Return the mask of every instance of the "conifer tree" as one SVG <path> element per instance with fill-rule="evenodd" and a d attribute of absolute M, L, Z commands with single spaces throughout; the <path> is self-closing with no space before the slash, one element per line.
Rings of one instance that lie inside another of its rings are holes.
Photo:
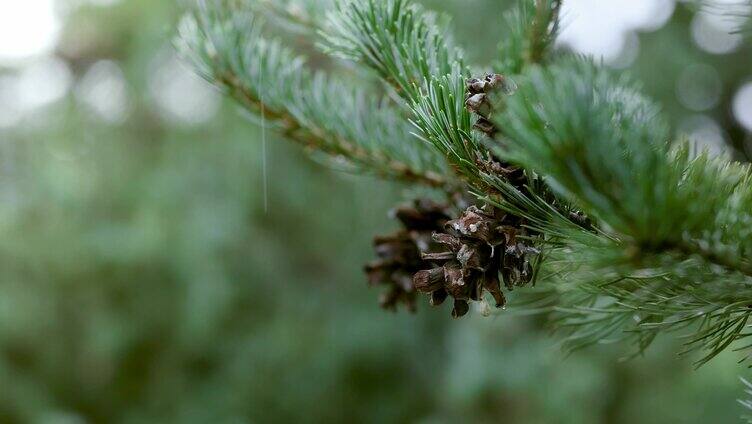
<path fill-rule="evenodd" d="M 643 95 L 638 84 L 625 75 L 616 75 L 590 58 L 558 51 L 553 47 L 559 26 L 560 0 L 521 0 L 505 21 L 507 30 L 494 64 L 470 65 L 442 19 L 407 0 L 337 0 L 323 13 L 319 2 L 216 0 L 204 2 L 181 23 L 178 47 L 199 73 L 251 113 L 264 116 L 270 126 L 288 139 L 329 157 L 337 166 L 391 180 L 398 184 L 426 187 L 434 200 L 414 199 L 392 211 L 402 229 L 374 241 L 377 260 L 365 266 L 368 282 L 386 287 L 381 302 L 385 308 L 419 309 L 421 294 L 435 307 L 451 299 L 452 317 L 467 315 L 474 303 L 539 311 L 565 337 L 568 350 L 611 339 L 626 339 L 639 354 L 661 333 L 680 331 L 686 338 L 686 352 L 702 350 L 699 366 L 729 347 L 751 353 L 752 273 L 752 174 L 748 166 L 691 149 L 687 140 L 673 138 L 659 106 Z M 273 34 L 278 27 L 308 35 L 329 59 L 307 60 L 280 41 L 285 34 Z"/>

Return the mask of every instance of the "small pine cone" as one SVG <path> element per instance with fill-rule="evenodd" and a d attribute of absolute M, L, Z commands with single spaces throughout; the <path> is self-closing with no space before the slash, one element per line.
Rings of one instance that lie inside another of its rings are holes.
<path fill-rule="evenodd" d="M 428 200 L 416 200 L 410 204 L 398 207 L 391 212 L 392 216 L 400 221 L 403 228 L 395 233 L 385 236 L 374 237 L 374 248 L 378 258 L 364 267 L 370 285 L 383 285 L 388 287 L 386 292 L 381 296 L 380 303 L 383 309 L 396 310 L 400 304 L 404 304 L 409 311 L 414 311 L 416 303 L 416 293 L 413 284 L 413 275 L 425 267 L 428 262 L 421 257 L 438 246 L 432 239 L 432 233 L 441 230 L 450 218 L 445 206 Z M 435 299 L 436 305 L 443 301 L 439 293 Z"/>
<path fill-rule="evenodd" d="M 467 95 L 465 105 L 469 111 L 477 115 L 478 118 L 474 128 L 492 138 L 495 136 L 498 130 L 492 122 L 491 117 L 493 111 L 494 101 L 494 97 L 498 95 L 511 95 L 517 89 L 512 81 L 499 74 L 488 74 L 482 78 L 471 78 L 466 83 L 466 87 Z"/>
<path fill-rule="evenodd" d="M 472 78 L 466 81 L 466 98 L 465 105 L 467 109 L 476 116 L 476 121 L 472 128 L 483 133 L 488 137 L 494 139 L 500 131 L 493 122 L 494 107 L 497 103 L 496 98 L 501 95 L 512 95 L 516 89 L 515 83 L 499 74 L 488 74 L 482 78 Z M 476 158 L 476 164 L 482 170 L 492 175 L 499 175 L 519 189 L 524 192 L 527 181 L 524 171 L 520 168 L 507 164 L 488 153 L 483 158 L 483 154 Z"/>
<path fill-rule="evenodd" d="M 506 302 L 501 286 L 502 281 L 508 289 L 529 283 L 533 275 L 530 257 L 539 252 L 526 241 L 527 232 L 519 218 L 490 207 L 469 206 L 455 219 L 451 219 L 445 206 L 426 200 L 416 200 L 412 204 L 395 208 L 390 215 L 400 221 L 404 228 L 392 234 L 374 238 L 374 244 L 378 259 L 365 266 L 369 284 L 386 286 L 387 290 L 381 297 L 381 307 L 395 311 L 399 305 L 405 305 L 409 311 L 415 311 L 417 293 L 430 294 L 430 305 L 437 306 L 443 304 L 450 296 L 453 301 L 452 316 L 458 318 L 468 314 L 470 302 L 482 300 L 486 291 L 492 296 L 497 307 L 503 307 Z M 511 180 L 517 171 L 504 168 Z"/>
<path fill-rule="evenodd" d="M 530 245 L 519 235 L 526 235 L 526 231 L 520 224 L 519 219 L 490 208 L 482 209 L 470 205 L 459 218 L 446 222 L 445 232 L 433 233 L 433 241 L 444 249 L 421 254 L 422 259 L 431 263 L 432 267 L 417 271 L 413 277 L 413 286 L 417 292 L 431 294 L 431 305 L 441 304 L 450 295 L 454 300 L 453 317 L 457 318 L 465 315 L 469 309 L 468 302 L 481 300 L 485 291 L 489 292 L 499 308 L 505 306 L 506 300 L 501 288 L 500 275 L 508 289 L 529 283 L 532 277 L 530 256 L 540 253 Z"/>

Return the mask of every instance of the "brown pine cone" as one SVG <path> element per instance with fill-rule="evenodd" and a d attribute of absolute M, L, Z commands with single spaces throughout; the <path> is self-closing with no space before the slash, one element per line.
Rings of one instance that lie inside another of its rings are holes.
<path fill-rule="evenodd" d="M 478 119 L 474 126 L 475 129 L 485 133 L 488 137 L 493 138 L 498 131 L 495 125 L 492 123 L 491 116 L 493 112 L 494 96 L 501 95 L 510 95 L 515 91 L 516 87 L 512 81 L 499 74 L 488 74 L 482 78 L 472 78 L 467 81 L 466 86 L 466 100 L 465 105 L 468 110 L 478 116 Z"/>
<path fill-rule="evenodd" d="M 446 223 L 444 232 L 435 232 L 432 237 L 433 241 L 443 248 L 422 254 L 422 259 L 434 266 L 415 273 L 412 284 L 417 291 L 430 294 L 432 305 L 439 305 L 450 295 L 454 300 L 453 317 L 457 318 L 466 314 L 469 309 L 468 302 L 481 300 L 485 291 L 489 292 L 494 299 L 497 307 L 503 307 L 506 302 L 499 277 L 501 275 L 508 290 L 529 283 L 533 277 L 530 256 L 540 253 L 530 243 L 519 237 L 526 235 L 525 229 L 520 227 L 517 219 L 495 210 L 491 212 L 472 206 L 465 210 L 459 218 Z"/>
<path fill-rule="evenodd" d="M 494 105 L 498 104 L 494 97 L 505 95 L 510 95 L 515 91 L 516 87 L 512 81 L 499 74 L 488 74 L 481 78 L 472 78 L 466 81 L 466 100 L 465 105 L 468 111 L 474 114 L 477 118 L 473 128 L 483 133 L 490 138 L 496 138 L 500 130 L 493 123 Z M 477 166 L 486 173 L 499 176 L 519 189 L 523 190 L 527 180 L 525 173 L 522 169 L 502 161 L 487 151 L 485 155 L 481 154 L 476 159 Z"/>
<path fill-rule="evenodd" d="M 412 276 L 426 265 L 421 255 L 435 247 L 431 236 L 433 232 L 440 231 L 450 218 L 445 206 L 429 200 L 422 199 L 397 208 L 392 211 L 391 215 L 402 223 L 404 228 L 388 236 L 382 236 L 374 238 L 374 246 L 378 259 L 365 266 L 365 271 L 370 285 L 385 285 L 389 289 L 382 295 L 380 303 L 384 309 L 395 310 L 399 304 L 404 304 L 410 312 L 416 310 L 416 295 L 412 282 Z"/>

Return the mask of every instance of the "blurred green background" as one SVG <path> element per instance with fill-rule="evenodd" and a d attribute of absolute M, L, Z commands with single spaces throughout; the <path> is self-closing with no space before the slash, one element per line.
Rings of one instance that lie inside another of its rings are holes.
<path fill-rule="evenodd" d="M 61 28 L 53 51 L 30 59 L 0 64 L 0 423 L 195 423 L 300 422 L 713 423 L 737 422 L 744 411 L 734 400 L 743 394 L 738 377 L 750 374 L 730 351 L 694 372 L 691 358 L 677 358 L 681 343 L 664 337 L 642 358 L 620 362 L 628 347 L 617 343 L 598 346 L 564 357 L 558 342 L 535 318 L 505 314 L 452 321 L 447 310 L 431 309 L 422 301 L 418 315 L 384 313 L 377 305 L 378 290 L 367 289 L 360 267 L 372 257 L 370 238 L 395 227 L 385 212 L 408 194 L 403 188 L 368 178 L 339 173 L 309 159 L 298 147 L 269 135 L 265 178 L 260 127 L 189 72 L 175 56 L 170 43 L 182 9 L 174 0 L 56 1 L 55 8 Z M 744 39 L 722 52 L 702 44 L 701 24 L 691 8 L 664 1 L 674 11 L 665 27 L 626 31 L 625 48 L 609 60 L 617 69 L 629 65 L 649 94 L 663 103 L 677 130 L 744 161 L 748 156 L 749 130 L 745 130 L 739 91 L 752 77 L 752 44 Z M 500 15 L 510 2 L 494 0 L 432 0 L 423 3 L 452 14 L 458 41 L 477 63 L 489 63 L 504 32 Z M 0 13 L 22 2 L 0 0 Z"/>

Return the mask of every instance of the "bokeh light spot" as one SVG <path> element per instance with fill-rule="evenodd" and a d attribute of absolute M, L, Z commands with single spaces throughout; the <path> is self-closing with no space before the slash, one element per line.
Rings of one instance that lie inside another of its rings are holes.
<path fill-rule="evenodd" d="M 722 91 L 722 81 L 716 69 L 706 64 L 693 64 L 685 68 L 679 75 L 676 82 L 676 95 L 681 104 L 688 109 L 695 111 L 704 111 L 712 108 L 718 105 Z"/>
<path fill-rule="evenodd" d="M 58 38 L 60 23 L 55 13 L 55 0 L 0 0 L 0 63 L 9 63 L 48 53 L 54 46 Z"/>
<path fill-rule="evenodd" d="M 616 67 L 626 67 L 637 57 L 639 44 L 635 35 L 635 31 L 652 31 L 663 27 L 673 14 L 675 7 L 675 0 L 614 0 L 610 1 L 594 0 L 571 0 L 563 2 L 563 27 L 558 41 L 578 52 L 595 56 Z"/>
<path fill-rule="evenodd" d="M 736 119 L 747 131 L 752 132 L 752 81 L 742 86 L 737 92 L 734 97 L 733 104 L 732 106 L 734 115 Z"/>
<path fill-rule="evenodd" d="M 207 122 L 215 116 L 220 106 L 221 98 L 218 92 L 207 82 L 198 76 L 173 54 L 164 52 L 155 58 L 150 67 L 149 90 L 153 100 L 161 116 L 168 121 L 180 124 L 199 124 Z"/>
<path fill-rule="evenodd" d="M 123 122 L 127 117 L 130 107 L 128 93 L 128 89 L 123 72 L 117 63 L 107 60 L 103 60 L 92 65 L 81 80 L 76 90 L 76 96 L 80 102 L 102 120 L 108 123 L 115 124 Z"/>

